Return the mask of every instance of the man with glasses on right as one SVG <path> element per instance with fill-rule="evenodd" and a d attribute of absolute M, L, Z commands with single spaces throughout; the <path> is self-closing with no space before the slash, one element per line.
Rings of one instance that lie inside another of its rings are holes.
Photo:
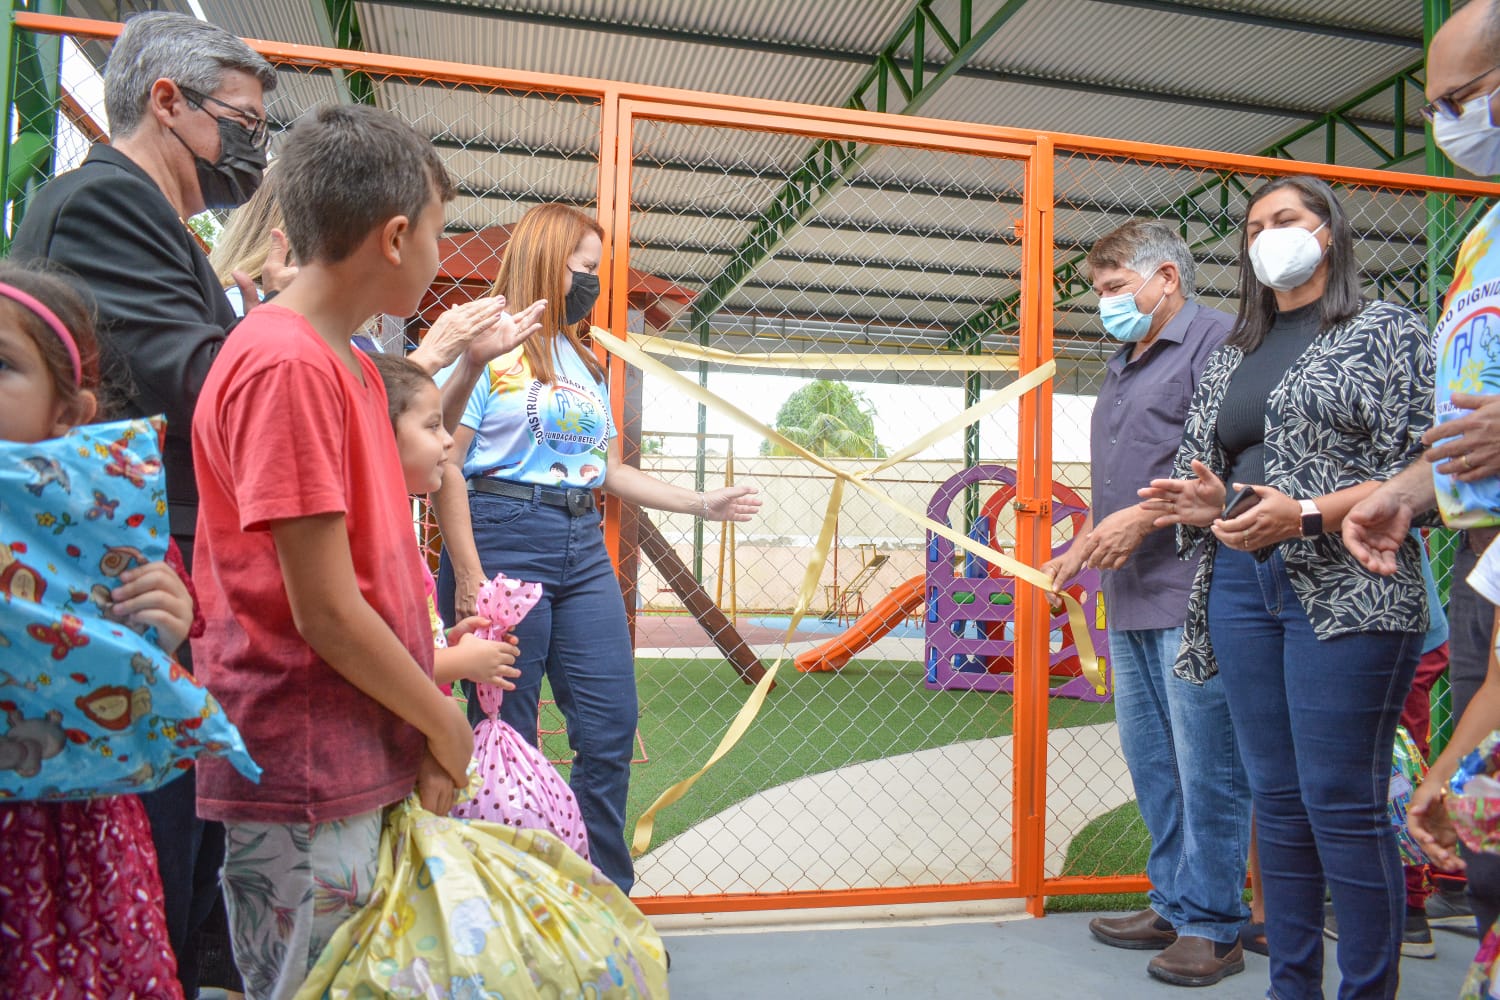
<path fill-rule="evenodd" d="M 1439 505 L 1448 526 L 1464 529 L 1454 557 L 1449 604 L 1451 684 L 1454 718 L 1460 717 L 1479 690 L 1489 667 L 1500 588 L 1500 549 L 1490 550 L 1500 503 L 1500 395 L 1472 395 L 1456 390 L 1481 388 L 1480 381 L 1500 360 L 1500 203 L 1496 204 L 1464 239 L 1435 332 L 1438 424 L 1423 438 L 1431 447 L 1424 457 L 1352 509 L 1343 524 L 1343 537 L 1351 552 L 1372 572 L 1393 572 L 1395 552 L 1415 516 Z M 1456 165 L 1481 178 L 1500 174 L 1500 1 L 1475 0 L 1453 15 L 1434 36 L 1426 58 L 1426 92 L 1431 103 L 1422 109 L 1438 145 Z M 1468 855 L 1469 890 L 1479 931 L 1487 930 L 1500 914 L 1500 857 Z M 1435 926 L 1468 926 L 1471 918 L 1449 893 L 1429 900 L 1428 917 Z M 1427 784 L 1439 788 L 1451 773 L 1450 759 L 1467 750 L 1456 731 L 1449 750 L 1434 765 Z"/>
<path fill-rule="evenodd" d="M 229 208 L 247 201 L 261 182 L 267 136 L 263 95 L 277 85 L 275 70 L 240 39 L 212 24 L 179 13 L 144 13 L 129 20 L 110 53 L 104 83 L 111 143 L 95 145 L 81 165 L 49 182 L 30 202 L 11 249 L 16 260 L 47 258 L 97 304 L 102 373 L 118 418 L 166 414 L 168 425 L 164 450 L 170 531 L 189 566 L 198 506 L 189 437 L 193 411 L 207 372 L 236 318 L 202 247 L 185 220 L 209 208 Z M 152 828 L 162 878 L 168 927 L 186 997 L 197 997 L 198 963 L 195 934 L 216 905 L 224 828 L 197 819 L 194 778 L 190 775 L 142 796 Z M 272 291 L 290 274 L 272 261 L 262 278 Z"/>

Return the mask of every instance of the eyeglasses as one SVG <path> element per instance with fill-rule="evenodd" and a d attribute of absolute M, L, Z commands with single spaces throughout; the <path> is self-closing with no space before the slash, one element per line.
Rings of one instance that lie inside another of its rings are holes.
<path fill-rule="evenodd" d="M 1430 124 L 1438 115 L 1455 120 L 1461 118 L 1463 102 L 1456 100 L 1453 95 L 1466 91 L 1500 68 L 1500 63 L 1420 108 L 1420 115 Z M 1493 96 L 1493 90 L 1489 96 Z"/>
<path fill-rule="evenodd" d="M 205 107 L 205 103 L 212 103 L 226 109 L 236 121 L 250 132 L 250 142 L 257 147 L 264 147 L 268 139 L 267 121 L 239 107 L 193 89 L 177 85 L 190 105 L 216 118 L 220 116 L 212 115 Z"/>

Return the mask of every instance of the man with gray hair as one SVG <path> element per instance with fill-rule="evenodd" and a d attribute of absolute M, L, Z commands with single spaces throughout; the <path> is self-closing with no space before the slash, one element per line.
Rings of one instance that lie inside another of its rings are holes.
<path fill-rule="evenodd" d="M 1209 357 L 1228 335 L 1233 318 L 1192 300 L 1195 262 L 1175 228 L 1162 221 L 1134 220 L 1097 240 L 1087 259 L 1104 329 L 1123 346 L 1109 359 L 1093 412 L 1091 431 L 1091 512 L 1071 547 L 1043 567 L 1059 590 L 1086 565 L 1101 571 L 1119 737 L 1152 845 L 1146 871 L 1152 883 L 1149 909 L 1125 916 L 1094 919 L 1089 930 L 1102 942 L 1119 948 L 1161 951 L 1147 965 L 1152 977 L 1178 985 L 1205 987 L 1245 968 L 1239 934 L 1247 915 L 1242 897 L 1249 840 L 1249 793 L 1219 678 L 1198 685 L 1175 677 L 1173 667 L 1183 632 L 1195 562 L 1178 560 L 1170 532 L 1154 532 L 1154 515 L 1139 508 L 1137 490 L 1170 473 L 1191 399 Z"/>
<path fill-rule="evenodd" d="M 146 13 L 130 19 L 112 50 L 105 77 L 105 99 L 113 143 L 96 145 L 81 165 L 49 182 L 31 203 L 11 247 L 15 259 L 47 258 L 72 278 L 96 301 L 103 370 L 123 381 L 121 418 L 166 413 L 168 426 L 164 450 L 171 532 L 190 566 L 197 504 L 190 440 L 192 413 L 208 370 L 236 317 L 204 252 L 185 220 L 209 208 L 228 208 L 246 201 L 261 182 L 267 136 L 263 94 L 276 86 L 275 69 L 243 42 L 219 27 L 178 13 Z M 218 896 L 218 869 L 223 859 L 223 828 L 197 820 L 193 779 L 184 778 L 142 797 L 150 817 L 163 881 L 168 926 L 186 996 L 197 996 L 197 957 L 190 942 Z M 274 289 L 283 276 L 273 262 L 263 281 Z"/>

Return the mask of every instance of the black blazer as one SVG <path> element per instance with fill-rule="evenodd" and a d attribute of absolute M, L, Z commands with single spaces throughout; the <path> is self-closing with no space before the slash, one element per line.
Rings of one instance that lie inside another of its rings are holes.
<path fill-rule="evenodd" d="M 46 184 L 29 204 L 10 251 L 15 260 L 45 258 L 77 280 L 97 304 L 103 373 L 108 381 L 121 383 L 124 397 L 119 418 L 166 414 L 168 425 L 164 455 L 173 536 L 193 535 L 197 502 L 190 439 L 193 410 L 211 364 L 236 317 L 204 252 L 152 178 L 124 154 L 102 143 L 93 147 L 83 164 Z"/>

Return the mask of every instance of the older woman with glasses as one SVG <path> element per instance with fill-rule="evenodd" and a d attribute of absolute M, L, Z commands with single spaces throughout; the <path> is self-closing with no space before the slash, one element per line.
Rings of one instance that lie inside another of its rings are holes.
<path fill-rule="evenodd" d="M 1340 998 L 1395 997 L 1406 890 L 1392 828 L 1385 813 L 1395 727 L 1417 663 L 1428 614 L 1417 540 L 1404 542 L 1394 576 L 1379 577 L 1360 566 L 1337 533 L 1347 511 L 1422 452 L 1421 435 L 1432 422 L 1433 363 L 1425 324 L 1405 308 L 1362 299 L 1349 222 L 1329 185 L 1308 176 L 1268 181 L 1250 197 L 1242 236 L 1239 314 L 1227 343 L 1208 363 L 1190 410 L 1173 476 L 1141 491 L 1160 524 L 1178 524 L 1180 553 L 1206 546 L 1194 584 L 1177 672 L 1189 680 L 1221 674 L 1252 793 L 1265 896 L 1273 998 L 1292 1000 L 1322 996 L 1324 889 L 1331 888 L 1339 936 Z"/>

